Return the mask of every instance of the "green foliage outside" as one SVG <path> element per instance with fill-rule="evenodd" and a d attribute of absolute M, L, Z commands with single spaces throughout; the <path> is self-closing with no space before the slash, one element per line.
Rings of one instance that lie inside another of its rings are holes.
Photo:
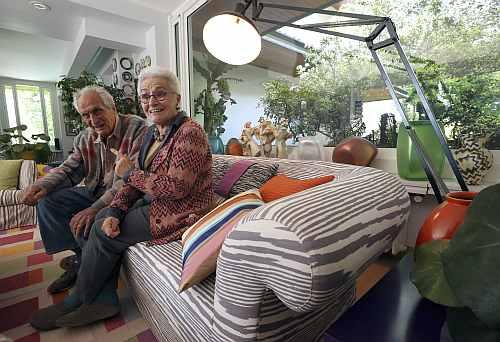
<path fill-rule="evenodd" d="M 500 129 L 499 103 L 500 99 L 499 75 L 500 67 L 500 26 L 498 22 L 498 6 L 494 0 L 466 0 L 458 2 L 446 2 L 438 0 L 397 1 L 369 0 L 345 2 L 342 11 L 392 17 L 403 47 L 424 89 L 426 95 L 438 119 L 446 128 L 447 136 L 453 146 L 459 145 L 461 136 L 471 133 L 477 135 L 498 133 Z M 359 116 L 353 116 L 347 121 L 352 110 L 349 105 L 368 89 L 385 87 L 368 50 L 364 44 L 341 38 L 331 37 L 323 40 L 319 48 L 310 48 L 306 56 L 306 64 L 297 70 L 298 78 L 292 82 L 284 80 L 272 80 L 265 83 L 265 94 L 261 101 L 266 115 L 274 120 L 284 117 L 289 119 L 291 132 L 296 136 L 323 133 L 334 143 L 346 135 L 364 135 L 364 128 Z M 395 86 L 405 94 L 400 99 L 411 119 L 424 118 L 410 82 L 394 49 L 378 50 L 378 52 Z M 365 26 L 354 28 L 349 33 L 367 36 L 372 28 Z M 392 139 L 393 131 L 385 132 L 375 132 L 378 141 L 388 134 Z M 381 117 L 380 128 L 389 126 L 385 123 Z M 380 144 L 391 145 L 389 138 Z"/>
<path fill-rule="evenodd" d="M 73 104 L 73 94 L 80 89 L 92 85 L 104 87 L 113 97 L 117 111 L 123 114 L 140 114 L 137 110 L 138 106 L 135 102 L 125 98 L 123 90 L 110 86 L 104 84 L 102 80 L 95 75 L 89 72 L 83 71 L 78 78 L 65 77 L 55 84 L 61 91 L 61 98 L 63 105 L 64 118 L 65 122 L 71 123 L 80 130 L 83 129 L 83 124 L 81 121 L 80 115 L 74 107 Z"/>
<path fill-rule="evenodd" d="M 202 61 L 195 58 L 193 61 L 194 70 L 200 74 L 205 80 L 205 87 L 200 93 L 194 101 L 194 108 L 196 115 L 203 115 L 204 119 L 204 128 L 209 136 L 219 135 L 224 132 L 223 126 L 227 118 L 225 112 L 228 105 L 236 104 L 236 102 L 231 96 L 229 82 L 242 82 L 238 79 L 229 77 L 222 76 L 234 67 L 217 60 L 210 55 L 207 55 L 206 59 Z"/>
<path fill-rule="evenodd" d="M 347 68 L 352 64 L 360 64 L 361 57 L 352 50 L 342 51 L 338 49 L 339 39 L 323 39 L 320 49 L 310 48 L 306 55 L 305 65 L 297 67 L 298 79 L 295 85 L 286 80 L 272 80 L 264 83 L 265 95 L 260 99 L 265 115 L 277 123 L 283 118 L 288 119 L 290 130 L 296 140 L 300 136 L 313 135 L 319 132 L 328 137 L 331 143 L 336 143 L 348 136 L 364 134 L 365 126 L 360 115 L 349 120 L 352 100 L 359 99 L 359 92 L 368 86 L 366 80 L 361 78 L 362 69 L 358 69 L 354 72 Z"/>

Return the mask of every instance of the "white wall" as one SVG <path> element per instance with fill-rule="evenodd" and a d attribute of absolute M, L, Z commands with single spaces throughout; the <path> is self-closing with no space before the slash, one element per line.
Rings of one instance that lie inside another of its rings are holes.
<path fill-rule="evenodd" d="M 250 65 L 242 65 L 231 70 L 222 76 L 229 77 L 243 80 L 239 82 L 230 81 L 229 86 L 231 92 L 231 96 L 237 103 L 233 105 L 228 105 L 225 113 L 228 118 L 224 125 L 225 133 L 220 136 L 225 144 L 231 138 L 239 138 L 245 122 L 250 121 L 256 126 L 259 119 L 263 114 L 263 107 L 259 105 L 259 100 L 264 94 L 264 90 L 263 83 L 272 79 L 286 78 L 292 81 L 292 78 L 272 71 Z M 191 97 L 196 98 L 206 85 L 206 80 L 197 73 L 194 79 L 194 83 L 191 88 Z M 203 123 L 203 116 L 194 117 L 198 122 Z M 200 57 L 199 52 L 194 55 Z"/>

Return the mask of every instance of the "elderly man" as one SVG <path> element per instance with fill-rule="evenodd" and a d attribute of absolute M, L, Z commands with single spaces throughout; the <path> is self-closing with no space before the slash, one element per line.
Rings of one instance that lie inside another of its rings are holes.
<path fill-rule="evenodd" d="M 49 286 L 48 292 L 57 293 L 72 287 L 77 277 L 82 247 L 87 237 L 98 212 L 109 204 L 122 184 L 121 180 L 113 174 L 116 157 L 112 152 L 113 148 L 133 160 L 137 156 L 145 129 L 145 121 L 138 116 L 118 114 L 112 96 L 102 87 L 89 86 L 82 89 L 74 94 L 73 104 L 81 116 L 82 120 L 88 127 L 74 139 L 74 151 L 61 165 L 39 180 L 26 190 L 23 196 L 23 203 L 30 205 L 37 205 L 37 212 L 40 231 L 47 254 L 52 254 L 71 249 L 76 255 L 62 259 L 60 265 L 66 272 Z M 77 186 L 83 179 L 85 186 Z"/>

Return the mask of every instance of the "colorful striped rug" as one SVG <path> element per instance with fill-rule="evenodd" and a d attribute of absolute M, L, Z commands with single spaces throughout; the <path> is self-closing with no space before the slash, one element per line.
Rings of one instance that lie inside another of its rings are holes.
<path fill-rule="evenodd" d="M 28 321 L 31 314 L 36 310 L 60 301 L 66 296 L 67 292 L 56 295 L 51 295 L 46 292 L 47 286 L 63 272 L 59 265 L 59 260 L 72 252 L 59 253 L 55 255 L 46 255 L 37 227 L 30 226 L 0 232 L 0 342 L 19 341 L 26 342 L 47 341 L 119 341 L 142 342 L 156 342 L 155 338 L 142 318 L 126 287 L 120 282 L 119 289 L 119 294 L 121 301 L 121 314 L 111 319 L 85 327 L 72 329 L 59 329 L 47 332 L 38 332 L 29 325 Z"/>

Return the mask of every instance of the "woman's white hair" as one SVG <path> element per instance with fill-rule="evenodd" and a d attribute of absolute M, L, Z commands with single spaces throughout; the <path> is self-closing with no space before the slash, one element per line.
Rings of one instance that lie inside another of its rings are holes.
<path fill-rule="evenodd" d="M 73 95 L 73 105 L 75 109 L 79 112 L 78 103 L 79 98 L 85 94 L 91 92 L 97 93 L 105 107 L 112 110 L 116 111 L 116 108 L 114 100 L 112 96 L 105 88 L 98 86 L 87 86 L 77 91 Z"/>
<path fill-rule="evenodd" d="M 143 69 L 140 74 L 138 80 L 138 93 L 140 94 L 141 87 L 143 80 L 155 77 L 163 78 L 168 84 L 172 91 L 180 95 L 181 90 L 180 88 L 180 84 L 179 80 L 175 74 L 169 70 L 165 68 L 157 66 L 148 67 Z"/>

